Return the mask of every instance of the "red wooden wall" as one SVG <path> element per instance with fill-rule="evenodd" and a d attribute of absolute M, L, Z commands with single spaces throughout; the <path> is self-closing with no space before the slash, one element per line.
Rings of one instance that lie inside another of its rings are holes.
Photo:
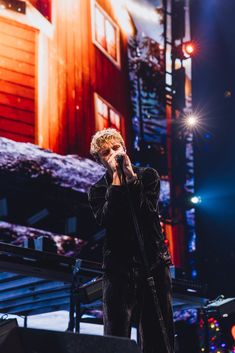
<path fill-rule="evenodd" d="M 58 122 L 59 130 L 55 132 L 51 130 L 50 137 L 50 144 L 61 153 L 71 153 L 78 152 L 83 155 L 88 154 L 91 135 L 95 132 L 94 105 L 94 93 L 97 93 L 108 102 L 128 121 L 130 105 L 126 51 L 127 45 L 125 36 L 120 30 L 121 54 L 121 69 L 117 68 L 92 42 L 91 1 L 76 1 L 66 2 L 63 0 L 59 0 L 53 3 L 52 10 L 52 21 L 55 26 L 55 33 L 51 46 L 57 49 L 57 56 L 53 65 L 57 67 L 57 95 L 56 99 L 58 103 Z M 106 12 L 115 20 L 109 0 L 100 0 L 99 3 Z M 60 143 L 56 145 L 56 140 Z"/>
<path fill-rule="evenodd" d="M 97 93 L 108 102 L 125 118 L 125 129 L 128 134 L 130 103 L 127 64 L 127 37 L 120 29 L 121 65 L 120 69 L 108 59 L 102 51 L 92 43 L 92 27 L 91 0 L 77 1 L 51 0 L 51 21 L 47 25 L 50 30 L 50 34 L 46 33 L 43 26 L 40 30 L 40 21 L 34 26 L 39 28 L 37 40 L 37 30 L 31 27 L 11 19 L 0 17 L 0 132 L 0 136 L 5 136 L 18 141 L 28 141 L 37 143 L 41 146 L 62 154 L 75 153 L 82 155 L 88 155 L 91 136 L 95 131 L 94 93 Z M 99 0 L 98 2 L 113 20 L 117 23 L 109 0 Z M 37 16 L 44 17 L 35 10 Z"/>
<path fill-rule="evenodd" d="M 25 141 L 34 142 L 36 137 L 36 83 L 36 72 L 35 67 L 36 63 L 37 31 L 31 27 L 18 23 L 0 16 L 0 136 L 11 138 L 17 141 Z"/>

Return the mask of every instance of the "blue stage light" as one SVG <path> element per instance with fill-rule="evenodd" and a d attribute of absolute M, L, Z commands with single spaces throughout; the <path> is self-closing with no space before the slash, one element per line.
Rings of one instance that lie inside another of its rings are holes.
<path fill-rule="evenodd" d="M 190 199 L 193 204 L 197 204 L 201 203 L 201 197 L 199 196 L 192 196 L 194 197 L 190 197 L 192 198 Z"/>

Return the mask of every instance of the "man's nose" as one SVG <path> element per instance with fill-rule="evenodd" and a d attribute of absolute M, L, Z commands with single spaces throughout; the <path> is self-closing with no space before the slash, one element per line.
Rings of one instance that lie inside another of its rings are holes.
<path fill-rule="evenodd" d="M 111 158 L 115 153 L 115 149 L 114 151 L 111 147 L 109 155 Z"/>
<path fill-rule="evenodd" d="M 112 157 L 116 155 L 117 153 L 118 152 L 114 149 L 111 149 L 110 152 L 110 157 Z"/>

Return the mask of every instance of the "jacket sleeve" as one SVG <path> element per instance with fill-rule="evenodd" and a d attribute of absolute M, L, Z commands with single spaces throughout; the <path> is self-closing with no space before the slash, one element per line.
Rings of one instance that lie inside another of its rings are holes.
<path fill-rule="evenodd" d="M 118 222 L 118 216 L 124 211 L 126 203 L 126 191 L 124 186 L 120 186 L 110 185 L 108 188 L 104 187 L 92 186 L 88 194 L 88 199 L 92 210 L 98 224 L 101 226 L 107 227 L 110 224 L 114 225 L 116 220 Z"/>

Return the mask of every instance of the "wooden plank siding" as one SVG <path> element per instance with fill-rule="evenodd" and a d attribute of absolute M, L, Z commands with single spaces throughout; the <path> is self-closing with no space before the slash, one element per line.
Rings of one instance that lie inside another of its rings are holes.
<path fill-rule="evenodd" d="M 129 120 L 130 104 L 127 62 L 127 39 L 120 27 L 120 54 L 121 64 L 120 68 L 111 61 L 92 41 L 92 0 L 76 1 L 55 0 L 51 2 L 51 34 L 47 34 L 43 29 L 38 31 L 28 26 L 10 19 L 0 17 L 0 136 L 15 136 L 16 140 L 33 141 L 41 146 L 62 154 L 77 153 L 83 156 L 88 156 L 91 136 L 95 133 L 95 113 L 94 98 L 95 92 L 111 105 L 123 118 L 124 131 L 129 138 Z M 102 8 L 118 26 L 111 4 L 109 0 L 99 0 L 98 3 Z M 19 128 L 16 134 L 15 122 Z"/>
<path fill-rule="evenodd" d="M 0 136 L 10 138 L 17 141 L 36 142 L 36 107 L 36 62 L 37 30 L 31 27 L 0 16 Z"/>
<path fill-rule="evenodd" d="M 45 138 L 42 146 L 53 150 L 62 154 L 77 153 L 84 156 L 88 156 L 91 136 L 95 131 L 95 117 L 94 94 L 97 93 L 108 102 L 123 116 L 125 128 L 128 132 L 130 104 L 127 63 L 127 39 L 120 29 L 121 57 L 121 66 L 120 70 L 92 41 L 92 27 L 91 0 L 66 2 L 62 0 L 52 2 L 52 22 L 54 30 L 54 36 L 49 42 L 49 53 L 56 53 L 50 55 L 49 64 L 51 68 L 49 74 L 48 91 L 50 110 L 47 123 L 44 118 L 44 126 L 48 126 L 49 132 L 49 145 L 45 145 Z M 109 0 L 98 1 L 99 3 L 112 19 L 117 23 Z M 42 135 L 46 134 L 45 130 Z"/>
<path fill-rule="evenodd" d="M 127 147 L 131 144 L 131 123 L 130 119 L 131 113 L 130 90 L 128 75 L 128 68 L 127 45 L 128 38 L 124 31 L 120 27 L 120 58 L 121 66 L 120 70 L 112 64 L 110 60 L 104 55 L 102 57 L 102 52 L 95 46 L 96 54 L 96 69 L 98 77 L 96 90 L 98 94 L 110 103 L 122 116 L 124 120 L 122 123 L 123 134 L 126 141 Z M 107 0 L 97 0 L 98 4 L 103 8 L 116 24 L 119 24 L 112 6 L 111 1 Z"/>

